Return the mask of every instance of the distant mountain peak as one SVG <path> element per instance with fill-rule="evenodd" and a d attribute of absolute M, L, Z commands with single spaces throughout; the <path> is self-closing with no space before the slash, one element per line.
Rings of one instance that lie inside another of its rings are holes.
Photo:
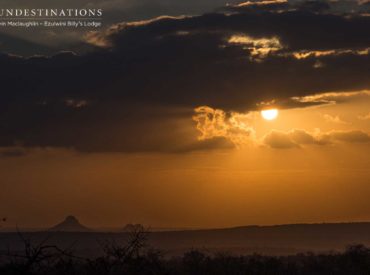
<path fill-rule="evenodd" d="M 66 217 L 65 220 L 51 228 L 50 227 L 50 231 L 69 232 L 87 232 L 92 230 L 81 224 L 78 219 L 74 216 L 72 215 L 70 215 Z"/>

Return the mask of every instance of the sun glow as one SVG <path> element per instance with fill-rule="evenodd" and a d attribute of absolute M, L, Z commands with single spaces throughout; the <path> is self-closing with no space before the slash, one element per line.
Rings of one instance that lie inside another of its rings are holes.
<path fill-rule="evenodd" d="M 278 114 L 278 109 L 265 109 L 267 110 L 262 110 L 261 113 L 262 117 L 266 120 L 273 120 L 277 118 Z"/>

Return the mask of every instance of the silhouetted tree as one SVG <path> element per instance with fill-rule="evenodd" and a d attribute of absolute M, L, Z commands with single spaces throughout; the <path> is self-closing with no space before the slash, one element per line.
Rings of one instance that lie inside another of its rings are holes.
<path fill-rule="evenodd" d="M 180 257 L 166 258 L 160 251 L 150 248 L 147 243 L 149 234 L 147 230 L 137 228 L 127 234 L 126 240 L 119 243 L 112 241 L 103 242 L 103 255 L 96 258 L 84 258 L 76 256 L 71 250 L 64 250 L 49 244 L 47 238 L 36 245 L 19 234 L 24 246 L 23 251 L 18 253 L 8 251 L 6 255 L 9 261 L 0 262 L 0 275 L 119 275 L 232 275 L 243 275 L 247 274 L 260 275 L 364 275 L 370 274 L 370 249 L 362 245 L 351 245 L 343 253 L 332 253 L 320 254 L 308 253 L 279 257 L 256 255 L 237 256 L 226 253 L 212 254 L 193 249 L 185 253 Z"/>

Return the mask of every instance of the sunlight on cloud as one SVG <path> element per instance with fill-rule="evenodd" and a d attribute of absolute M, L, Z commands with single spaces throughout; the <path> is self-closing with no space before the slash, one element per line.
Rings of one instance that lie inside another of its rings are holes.
<path fill-rule="evenodd" d="M 370 142 L 370 135 L 366 131 L 349 129 L 347 130 L 337 130 L 323 131 L 317 128 L 312 132 L 302 129 L 295 128 L 285 131 L 284 130 L 270 129 L 266 134 L 259 138 L 256 135 L 256 128 L 251 126 L 256 122 L 258 116 L 253 115 L 257 112 L 250 112 L 245 114 L 239 113 L 233 113 L 228 114 L 224 111 L 219 109 L 215 109 L 205 106 L 195 108 L 195 114 L 192 119 L 197 123 L 196 127 L 201 134 L 198 139 L 204 140 L 221 137 L 231 141 L 238 148 L 250 145 L 259 147 L 261 145 L 276 149 L 299 148 L 308 145 L 333 145 L 337 143 L 366 143 Z M 329 116 L 335 121 L 340 118 Z"/>
<path fill-rule="evenodd" d="M 304 59 L 312 57 L 321 57 L 337 55 L 351 54 L 356 55 L 368 55 L 370 51 L 370 48 L 364 48 L 362 49 L 357 50 L 351 49 L 335 49 L 322 51 L 316 50 L 318 51 L 303 51 L 293 52 L 292 54 L 294 58 L 299 59 Z"/>
<path fill-rule="evenodd" d="M 348 124 L 348 122 L 342 120 L 338 115 L 334 116 L 328 114 L 324 114 L 323 117 L 325 121 L 331 123 L 344 124 Z"/>
<path fill-rule="evenodd" d="M 251 120 L 253 115 L 251 113 L 243 114 L 233 112 L 228 114 L 222 110 L 218 109 L 214 109 L 210 107 L 206 106 L 202 106 L 195 109 L 195 114 L 192 119 L 197 123 L 196 127 L 200 133 L 199 140 L 204 140 L 213 138 L 218 137 L 223 137 L 230 140 L 232 142 L 238 147 L 239 146 L 251 143 L 254 139 L 255 132 L 253 128 L 248 125 L 248 121 Z"/>
<path fill-rule="evenodd" d="M 283 47 L 278 37 L 264 38 L 255 38 L 245 35 L 232 35 L 228 40 L 228 44 L 236 44 L 243 45 L 245 49 L 249 50 L 251 55 L 251 59 L 256 61 L 260 61 L 265 58 L 271 53 L 281 50 Z"/>
<path fill-rule="evenodd" d="M 183 19 L 188 17 L 186 16 L 160 16 L 155 18 L 146 20 L 137 21 L 129 22 L 125 22 L 112 25 L 108 28 L 102 31 L 93 31 L 87 32 L 84 37 L 84 41 L 89 44 L 99 47 L 106 48 L 113 47 L 114 45 L 112 38 L 117 34 L 133 28 L 145 26 L 154 23 L 164 21 L 174 21 Z M 177 34 L 180 35 L 184 35 L 187 31 L 178 31 Z"/>
<path fill-rule="evenodd" d="M 335 104 L 340 102 L 344 102 L 349 100 L 357 98 L 370 96 L 370 91 L 366 90 L 362 90 L 364 91 L 341 92 L 332 92 L 315 94 L 301 97 L 292 97 L 291 99 L 297 102 L 306 103 L 312 103 L 331 104 Z"/>
<path fill-rule="evenodd" d="M 370 120 L 370 112 L 367 114 L 363 115 L 359 115 L 358 118 L 358 119 L 363 120 Z"/>
<path fill-rule="evenodd" d="M 263 137 L 262 143 L 270 148 L 281 149 L 295 148 L 310 144 L 321 145 L 331 145 L 339 142 L 346 143 L 365 143 L 370 142 L 370 135 L 365 132 L 360 130 L 356 130 L 342 131 L 334 130 L 327 132 L 322 132 L 318 129 L 313 133 L 306 132 L 305 130 L 299 129 L 294 129 L 286 132 L 282 131 L 273 130 L 269 133 Z"/>
<path fill-rule="evenodd" d="M 281 4 L 288 3 L 288 1 L 284 0 L 263 0 L 261 1 L 248 1 L 232 6 L 239 7 L 257 6 L 261 6 L 275 4 Z"/>
<path fill-rule="evenodd" d="M 292 98 L 297 102 L 314 103 L 314 105 L 288 105 L 280 110 L 282 115 L 272 121 L 267 121 L 261 117 L 258 111 L 248 111 L 244 113 L 228 112 L 224 110 L 203 106 L 195 109 L 193 119 L 196 123 L 196 128 L 200 133 L 199 140 L 211 139 L 217 137 L 222 137 L 230 141 L 238 148 L 245 147 L 263 147 L 283 149 L 290 148 L 301 148 L 314 145 L 326 145 L 331 146 L 342 144 L 369 143 L 370 139 L 369 133 L 370 129 L 366 123 L 360 122 L 369 119 L 370 115 L 366 113 L 370 92 L 366 91 L 340 92 L 331 92 Z M 264 110 L 265 102 L 256 105 L 259 109 Z M 273 102 L 275 107 L 281 105 L 276 101 L 268 101 Z M 312 111 L 311 106 L 316 106 L 317 111 Z"/>

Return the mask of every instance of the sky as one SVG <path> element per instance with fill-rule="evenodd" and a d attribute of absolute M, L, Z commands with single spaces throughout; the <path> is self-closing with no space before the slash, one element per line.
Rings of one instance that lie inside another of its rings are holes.
<path fill-rule="evenodd" d="M 2 30 L 0 52 L 0 216 L 7 217 L 6 226 L 35 227 L 50 227 L 69 215 L 76 215 L 82 223 L 92 227 L 122 227 L 127 223 L 141 223 L 150 227 L 185 228 L 230 227 L 239 225 L 363 221 L 370 221 L 370 161 L 370 30 L 369 3 L 364 1 L 254 1 L 225 3 L 221 1 L 130 1 L 59 1 L 60 5 L 75 5 L 79 7 L 105 7 L 104 28 L 92 31 L 59 30 L 54 34 L 38 28 L 33 34 L 20 30 Z M 276 109 L 279 114 L 271 120 L 264 119 L 260 111 Z M 46 5 L 41 0 L 31 5 Z M 28 5 L 23 0 L 18 5 Z"/>

